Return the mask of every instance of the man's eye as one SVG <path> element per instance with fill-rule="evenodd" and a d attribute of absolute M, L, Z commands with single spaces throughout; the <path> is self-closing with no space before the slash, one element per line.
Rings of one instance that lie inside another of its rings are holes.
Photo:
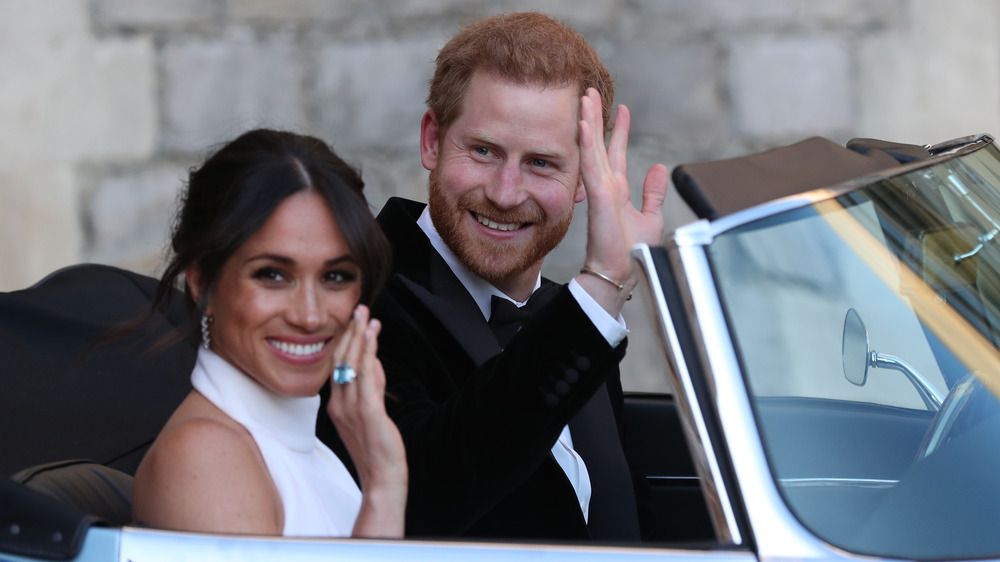
<path fill-rule="evenodd" d="M 531 165 L 540 168 L 544 168 L 549 166 L 548 162 L 542 159 L 534 159 L 531 161 Z"/>
<path fill-rule="evenodd" d="M 483 156 L 487 156 L 491 153 L 489 149 L 485 147 L 479 146 L 480 147 L 475 147 L 474 150 L 477 154 Z"/>

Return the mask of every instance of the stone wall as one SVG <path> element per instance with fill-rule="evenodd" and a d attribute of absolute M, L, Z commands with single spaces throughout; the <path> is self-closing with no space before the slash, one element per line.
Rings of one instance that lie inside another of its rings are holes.
<path fill-rule="evenodd" d="M 286 128 L 320 135 L 363 171 L 376 209 L 392 194 L 425 200 L 426 172 L 420 167 L 417 140 L 427 80 L 437 48 L 464 22 L 498 11 L 535 9 L 559 16 L 581 31 L 597 48 L 617 80 L 618 102 L 629 105 L 634 117 L 629 174 L 637 194 L 648 166 L 735 156 L 819 134 L 841 142 L 859 135 L 921 144 L 978 132 L 1000 133 L 1000 6 L 990 0 L 943 2 L 923 0 L 321 0 L 0 0 L 0 213 L 0 290 L 21 289 L 61 266 L 82 261 L 110 263 L 156 274 L 175 199 L 186 171 L 214 145 L 256 125 Z M 579 220 L 548 265 L 547 275 L 567 280 L 582 262 L 584 226 Z M 658 360 L 640 333 L 649 331 L 637 300 L 627 313 L 635 334 L 629 360 L 639 365 Z M 679 225 L 692 217 L 680 201 L 671 195 L 666 213 L 668 224 Z"/>

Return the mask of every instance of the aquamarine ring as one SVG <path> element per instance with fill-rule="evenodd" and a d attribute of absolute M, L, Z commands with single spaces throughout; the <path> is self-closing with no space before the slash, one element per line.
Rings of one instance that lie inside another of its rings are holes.
<path fill-rule="evenodd" d="M 336 384 L 347 384 L 356 378 L 356 372 L 348 363 L 340 363 L 335 366 L 333 373 L 333 379 Z"/>

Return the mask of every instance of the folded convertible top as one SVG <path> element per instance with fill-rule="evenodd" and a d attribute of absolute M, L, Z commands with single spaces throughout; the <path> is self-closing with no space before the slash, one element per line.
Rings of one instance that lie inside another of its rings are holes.
<path fill-rule="evenodd" d="M 0 452 L 0 472 L 7 476 L 32 465 L 74 458 L 86 458 L 131 474 L 168 417 L 190 390 L 189 376 L 195 361 L 197 342 L 182 340 L 157 351 L 155 344 L 191 318 L 180 292 L 157 309 L 142 329 L 123 337 L 109 339 L 104 336 L 148 313 L 156 287 L 155 279 L 108 266 L 89 264 L 62 269 L 29 289 L 0 294 Z"/>
<path fill-rule="evenodd" d="M 872 139 L 855 139 L 849 142 L 846 148 L 822 137 L 813 137 L 797 143 L 746 156 L 728 159 L 679 165 L 672 173 L 672 180 L 678 192 L 699 218 L 714 219 L 769 201 L 815 189 L 832 186 L 930 156 L 928 150 L 922 146 L 894 143 Z"/>

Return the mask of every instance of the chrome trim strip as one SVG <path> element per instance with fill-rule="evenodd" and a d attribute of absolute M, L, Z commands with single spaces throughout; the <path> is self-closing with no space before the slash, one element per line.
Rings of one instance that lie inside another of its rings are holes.
<path fill-rule="evenodd" d="M 677 248 L 676 257 L 683 274 L 677 276 L 684 299 L 692 312 L 691 325 L 701 360 L 706 372 L 710 402 L 720 423 L 726 446 L 732 461 L 732 468 L 754 537 L 760 559 L 787 558 L 830 558 L 831 549 L 806 530 L 790 512 L 780 495 L 768 467 L 735 350 L 732 343 L 709 264 L 705 247 L 691 246 Z"/>
<path fill-rule="evenodd" d="M 923 147 L 935 156 L 954 153 L 976 143 L 990 143 L 994 142 L 994 137 L 986 133 L 979 133 L 981 134 L 960 137 L 932 145 L 926 145 Z"/>
<path fill-rule="evenodd" d="M 842 487 L 885 488 L 891 488 L 898 484 L 898 479 L 845 478 L 833 478 L 816 477 L 814 478 L 785 478 L 779 479 L 782 486 L 790 488 L 805 487 Z"/>
<path fill-rule="evenodd" d="M 711 221 L 711 236 L 715 236 L 732 229 L 754 221 L 794 209 L 806 206 L 838 196 L 868 184 L 910 172 L 914 170 L 935 165 L 958 154 L 969 153 L 983 148 L 993 143 L 995 138 L 987 134 L 980 134 L 946 141 L 928 148 L 932 156 L 925 160 L 921 160 L 850 180 L 842 183 L 777 199 L 738 211 Z M 693 241 L 685 231 L 690 227 L 700 232 L 703 227 L 694 227 L 697 223 L 705 221 L 701 220 L 675 229 L 674 236 L 680 245 L 684 241 Z"/>
<path fill-rule="evenodd" d="M 654 476 L 650 475 L 645 477 L 647 480 L 659 482 L 695 483 L 700 482 L 700 478 L 696 476 Z"/>
<path fill-rule="evenodd" d="M 274 560 L 321 561 L 337 560 L 457 562 L 472 560 L 487 562 L 529 561 L 542 559 L 551 562 L 569 562 L 588 559 L 626 562 L 636 560 L 664 560 L 700 562 L 757 562 L 752 552 L 745 550 L 670 548 L 651 546 L 630 546 L 539 543 L 409 540 L 329 538 L 266 537 L 188 533 L 134 528 L 121 529 L 122 543 L 119 561 L 165 562 L 176 560 L 194 560 L 209 562 L 232 560 L 270 562 Z"/>
<path fill-rule="evenodd" d="M 723 543 L 744 544 L 714 450 L 693 385 L 682 348 L 670 317 L 671 313 L 659 281 L 659 277 L 648 245 L 638 244 L 632 250 L 632 254 L 644 272 L 656 313 L 656 324 L 661 337 L 660 341 L 670 346 L 665 358 L 671 363 L 672 383 L 675 389 L 683 390 L 675 394 L 675 399 L 681 412 L 681 422 L 697 472 L 700 475 L 708 509 L 718 540 Z"/>
<path fill-rule="evenodd" d="M 672 235 L 674 246 L 706 246 L 712 243 L 714 237 L 713 228 L 710 222 L 706 218 L 690 223 L 675 230 Z"/>
<path fill-rule="evenodd" d="M 849 190 L 845 189 L 839 190 L 821 188 L 810 191 L 777 199 L 721 217 L 711 222 L 713 237 L 732 229 L 761 219 L 806 206 L 835 197 Z M 858 185 L 866 185 L 871 182 L 866 179 Z"/>

